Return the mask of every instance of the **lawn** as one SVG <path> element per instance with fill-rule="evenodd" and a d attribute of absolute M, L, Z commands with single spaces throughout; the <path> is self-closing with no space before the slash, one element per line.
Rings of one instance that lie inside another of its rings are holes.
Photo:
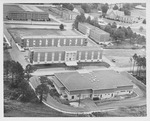
<path fill-rule="evenodd" d="M 77 115 L 71 114 L 65 114 L 52 109 L 48 107 L 43 104 L 29 103 L 24 103 L 16 101 L 11 100 L 9 101 L 4 103 L 4 104 L 6 111 L 4 114 L 4 117 L 77 117 Z"/>
<path fill-rule="evenodd" d="M 130 67 L 130 63 L 129 62 L 131 57 L 136 53 L 138 54 L 136 55 L 141 55 L 142 56 L 146 55 L 146 52 L 140 49 L 133 50 L 131 49 L 105 49 L 103 52 L 104 56 L 105 56 L 110 60 L 114 59 L 117 61 L 115 62 L 117 66 L 122 67 Z"/>
<path fill-rule="evenodd" d="M 116 110 L 109 111 L 103 112 L 98 112 L 92 113 L 94 116 L 99 117 L 146 117 L 147 116 L 146 109 L 146 105 L 142 106 L 138 106 L 128 107 L 123 107 Z"/>
<path fill-rule="evenodd" d="M 139 17 L 146 18 L 146 10 L 133 9 L 132 11 L 131 9 L 131 16 Z"/>

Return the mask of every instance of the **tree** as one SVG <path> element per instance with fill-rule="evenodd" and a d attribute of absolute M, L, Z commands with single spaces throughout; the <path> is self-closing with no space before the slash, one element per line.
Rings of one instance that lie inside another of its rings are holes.
<path fill-rule="evenodd" d="M 125 9 L 131 10 L 131 4 L 129 3 L 125 3 L 123 6 L 124 10 Z"/>
<path fill-rule="evenodd" d="M 6 74 L 8 80 L 8 75 L 10 79 L 11 77 L 11 82 L 10 86 L 16 88 L 17 88 L 19 84 L 24 78 L 24 71 L 20 63 L 18 62 L 16 62 L 12 60 L 10 61 L 5 61 L 4 64 L 4 74 Z"/>
<path fill-rule="evenodd" d="M 91 21 L 91 17 L 89 15 L 85 22 L 90 23 Z"/>
<path fill-rule="evenodd" d="M 133 75 L 134 73 L 134 68 L 136 63 L 137 57 L 138 57 L 136 53 L 132 56 L 134 61 L 133 64 Z"/>
<path fill-rule="evenodd" d="M 66 8 L 72 11 L 73 9 L 74 11 L 74 8 L 73 4 L 67 3 L 63 3 L 62 6 L 64 8 Z"/>
<path fill-rule="evenodd" d="M 109 9 L 107 2 L 106 4 L 105 4 L 101 7 L 102 11 L 102 13 L 106 14 L 108 9 Z"/>
<path fill-rule="evenodd" d="M 79 16 L 78 14 L 73 24 L 73 28 L 78 29 L 78 23 L 81 22 L 85 22 L 86 18 L 85 19 L 84 13 L 81 13 Z"/>
<path fill-rule="evenodd" d="M 84 11 L 86 13 L 90 13 L 91 10 L 89 5 L 87 3 L 83 3 L 81 6 L 81 7 Z"/>
<path fill-rule="evenodd" d="M 124 9 L 124 14 L 130 16 L 131 14 L 130 10 L 126 9 Z"/>
<path fill-rule="evenodd" d="M 140 26 L 139 30 L 141 33 L 144 29 L 142 26 Z"/>
<path fill-rule="evenodd" d="M 131 28 L 128 26 L 127 29 L 127 38 L 131 38 L 133 36 L 133 32 Z"/>
<path fill-rule="evenodd" d="M 33 72 L 33 69 L 31 65 L 29 64 L 28 64 L 25 69 L 25 73 L 27 76 L 27 77 L 28 82 L 31 75 L 29 74 Z"/>
<path fill-rule="evenodd" d="M 64 30 L 64 25 L 62 24 L 61 23 L 59 27 L 61 31 Z"/>
<path fill-rule="evenodd" d="M 116 40 L 117 44 L 117 45 L 122 41 L 123 41 L 125 37 L 125 33 L 120 26 L 119 28 L 118 28 L 114 31 L 113 38 Z"/>
<path fill-rule="evenodd" d="M 115 7 L 114 5 L 113 10 L 118 10 L 118 7 L 115 3 Z"/>
<path fill-rule="evenodd" d="M 47 85 L 43 83 L 42 83 L 36 87 L 35 90 L 36 94 L 39 95 L 40 101 L 41 104 L 44 98 L 45 99 L 46 99 L 49 92 L 49 89 Z"/>
<path fill-rule="evenodd" d="M 106 25 L 105 29 L 103 30 L 109 33 L 111 33 L 111 25 Z"/>
<path fill-rule="evenodd" d="M 146 19 L 144 19 L 143 22 L 143 24 L 146 24 Z"/>
<path fill-rule="evenodd" d="M 113 28 L 117 28 L 117 26 L 116 22 L 113 22 L 111 26 Z"/>
<path fill-rule="evenodd" d="M 8 79 L 8 78 L 11 72 L 11 65 L 12 67 L 11 62 L 10 60 L 6 60 L 8 61 L 4 61 L 4 76 L 5 74 L 7 81 Z"/>

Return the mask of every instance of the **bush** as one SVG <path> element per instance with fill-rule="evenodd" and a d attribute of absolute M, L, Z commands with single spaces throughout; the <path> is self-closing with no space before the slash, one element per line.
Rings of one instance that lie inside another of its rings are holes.
<path fill-rule="evenodd" d="M 146 19 L 144 19 L 143 22 L 143 24 L 146 24 Z"/>
<path fill-rule="evenodd" d="M 59 27 L 61 31 L 64 30 L 64 25 L 62 24 L 61 23 Z"/>

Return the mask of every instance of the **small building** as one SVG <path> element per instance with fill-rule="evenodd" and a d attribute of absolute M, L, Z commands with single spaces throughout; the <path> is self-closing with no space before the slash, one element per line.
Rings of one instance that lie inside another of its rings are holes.
<path fill-rule="evenodd" d="M 126 77 L 112 70 L 102 70 L 100 71 L 93 71 L 89 73 L 68 72 L 56 73 L 54 74 L 53 81 L 55 87 L 59 94 L 70 101 L 75 101 L 81 99 L 90 98 L 94 100 L 98 99 L 102 100 L 103 99 L 109 99 L 119 95 L 131 94 L 133 92 L 133 88 L 134 84 Z"/>
<path fill-rule="evenodd" d="M 88 46 L 90 47 L 84 46 L 83 47 L 77 46 L 71 46 L 73 47 L 67 46 L 64 46 L 60 47 L 45 47 L 33 48 L 29 50 L 29 57 L 30 63 L 34 65 L 35 64 L 47 64 L 64 63 L 68 66 L 77 66 L 77 63 L 80 62 L 101 62 L 102 60 L 102 54 L 103 50 L 99 47 L 95 46 Z"/>

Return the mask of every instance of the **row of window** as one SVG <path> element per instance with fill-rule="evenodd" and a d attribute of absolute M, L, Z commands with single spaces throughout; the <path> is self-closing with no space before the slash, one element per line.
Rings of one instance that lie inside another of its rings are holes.
<path fill-rule="evenodd" d="M 65 61 L 76 61 L 77 55 L 77 53 L 75 52 L 71 52 L 69 53 L 68 51 L 65 55 Z M 89 59 L 87 55 L 88 55 L 88 52 L 85 52 L 85 58 L 83 59 L 81 59 L 81 54 L 83 53 L 79 52 L 78 59 L 79 62 L 82 60 L 88 61 L 86 60 L 92 60 L 90 61 L 94 60 L 94 52 L 92 52 L 92 54 Z M 47 62 L 48 57 L 48 53 L 45 53 L 45 55 L 42 54 L 42 56 L 39 52 L 37 55 L 37 62 L 40 62 L 40 58 L 43 56 L 44 57 L 44 61 Z M 53 62 L 56 55 L 54 52 L 53 52 L 51 56 L 52 58 L 51 62 L 52 61 Z M 58 58 L 59 63 L 61 60 L 62 53 L 59 53 Z M 98 50 L 97 58 L 95 58 L 99 60 L 100 58 L 100 53 Z"/>
<path fill-rule="evenodd" d="M 33 40 L 33 46 L 37 45 L 36 44 L 36 40 Z M 70 39 L 69 44 L 70 46 L 72 44 L 73 40 Z M 29 40 L 27 40 L 26 46 L 29 47 Z M 58 46 L 60 46 L 60 40 L 59 38 L 57 45 Z M 80 40 L 76 39 L 75 41 L 75 45 L 77 45 L 77 42 Z M 42 40 L 40 40 L 39 43 L 40 47 L 42 44 Z M 48 40 L 46 38 L 46 43 L 45 43 L 47 47 L 48 43 Z M 52 39 L 52 46 L 54 46 L 54 39 Z M 64 39 L 63 44 L 66 45 L 66 39 Z M 83 39 L 81 39 L 80 44 L 83 45 Z"/>

